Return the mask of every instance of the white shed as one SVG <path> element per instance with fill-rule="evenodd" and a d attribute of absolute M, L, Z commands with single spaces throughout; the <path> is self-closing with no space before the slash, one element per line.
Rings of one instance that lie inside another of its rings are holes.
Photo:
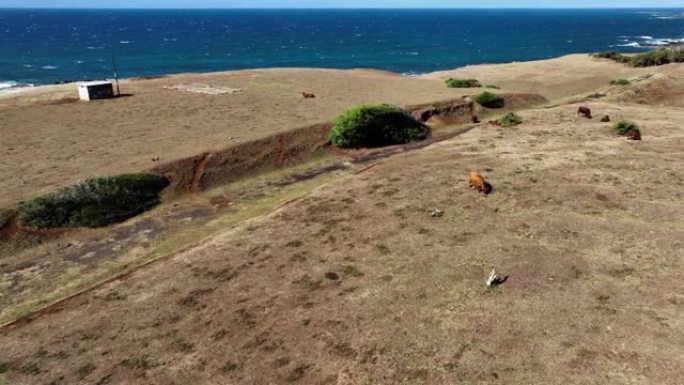
<path fill-rule="evenodd" d="M 79 99 L 83 100 L 88 101 L 96 99 L 114 98 L 114 87 L 112 81 L 93 81 L 91 82 L 83 82 L 78 84 Z"/>

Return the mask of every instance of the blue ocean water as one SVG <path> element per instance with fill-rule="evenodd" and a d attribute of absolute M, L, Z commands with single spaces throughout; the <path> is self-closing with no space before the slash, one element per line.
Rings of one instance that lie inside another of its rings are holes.
<path fill-rule="evenodd" d="M 684 9 L 578 10 L 22 10 L 0 9 L 0 89 L 25 84 L 46 84 L 67 80 L 111 78 L 111 57 L 114 52 L 121 77 L 128 77 L 187 72 L 200 72 L 265 67 L 315 67 L 338 68 L 368 67 L 410 74 L 453 68 L 470 64 L 506 62 L 550 58 L 570 53 L 589 52 L 613 49 L 629 52 L 644 50 L 669 40 L 684 40 Z"/>

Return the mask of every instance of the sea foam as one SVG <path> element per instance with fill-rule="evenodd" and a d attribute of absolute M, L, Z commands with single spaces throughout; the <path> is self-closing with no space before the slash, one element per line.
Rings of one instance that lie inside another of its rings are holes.
<path fill-rule="evenodd" d="M 23 84 L 13 81 L 0 81 L 0 96 L 7 95 L 24 91 L 35 86 L 32 84 Z"/>
<path fill-rule="evenodd" d="M 17 82 L 11 81 L 0 81 L 0 90 L 17 87 L 16 86 L 19 84 Z"/>

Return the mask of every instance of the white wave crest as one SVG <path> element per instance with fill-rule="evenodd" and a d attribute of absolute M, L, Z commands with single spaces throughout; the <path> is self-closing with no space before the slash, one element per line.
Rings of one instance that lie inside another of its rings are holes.
<path fill-rule="evenodd" d="M 18 84 L 17 82 L 11 81 L 0 81 L 0 90 L 4 89 L 13 88 L 17 86 Z"/>
<path fill-rule="evenodd" d="M 0 81 L 0 96 L 3 96 L 18 93 L 27 90 L 35 86 L 32 84 L 24 84 L 13 81 Z"/>

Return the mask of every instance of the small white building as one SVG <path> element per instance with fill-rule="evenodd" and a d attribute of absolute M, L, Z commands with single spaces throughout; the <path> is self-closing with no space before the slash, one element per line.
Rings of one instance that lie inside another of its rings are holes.
<path fill-rule="evenodd" d="M 79 99 L 87 101 L 98 99 L 112 98 L 115 96 L 114 91 L 114 86 L 112 81 L 92 81 L 90 82 L 83 82 L 78 84 Z"/>

